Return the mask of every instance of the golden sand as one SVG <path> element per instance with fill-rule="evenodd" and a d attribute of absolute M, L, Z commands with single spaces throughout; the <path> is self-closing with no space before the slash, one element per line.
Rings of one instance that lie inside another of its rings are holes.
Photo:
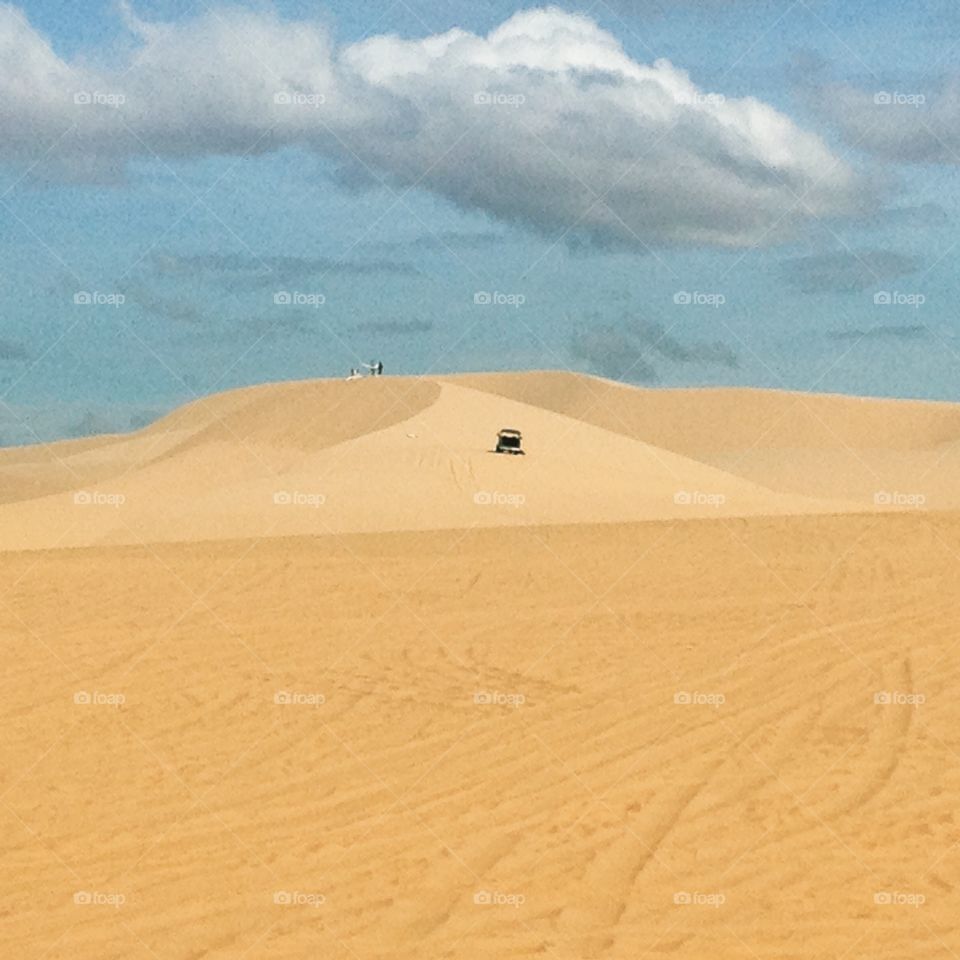
<path fill-rule="evenodd" d="M 202 400 L 135 434 L 0 453 L 0 635 L 4 642 L 0 892 L 3 956 L 49 958 L 608 958 L 948 958 L 960 951 L 957 923 L 960 760 L 957 591 L 960 407 L 740 390 L 643 391 L 588 377 L 549 373 L 287 384 L 253 388 Z M 523 429 L 527 457 L 496 457 L 489 452 L 498 427 Z"/>

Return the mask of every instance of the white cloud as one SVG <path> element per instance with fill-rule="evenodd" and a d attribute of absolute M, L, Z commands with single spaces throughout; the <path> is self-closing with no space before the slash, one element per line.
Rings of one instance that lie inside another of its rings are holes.
<path fill-rule="evenodd" d="M 129 61 L 110 71 L 62 61 L 15 7 L 0 5 L 0 158 L 27 163 L 55 143 L 43 168 L 56 161 L 60 175 L 82 178 L 114 176 L 131 157 L 181 157 L 262 152 L 297 144 L 396 184 L 430 190 L 458 204 L 559 237 L 564 230 L 614 245 L 706 244 L 735 247 L 785 239 L 810 219 L 859 214 L 870 200 L 864 181 L 817 137 L 758 99 L 730 99 L 698 89 L 685 72 L 664 59 L 646 65 L 630 58 L 615 38 L 587 18 L 552 8 L 519 12 L 484 38 L 459 30 L 414 41 L 383 35 L 336 50 L 324 27 L 231 8 L 176 23 L 146 24 L 126 10 L 127 22 L 139 42 Z"/>

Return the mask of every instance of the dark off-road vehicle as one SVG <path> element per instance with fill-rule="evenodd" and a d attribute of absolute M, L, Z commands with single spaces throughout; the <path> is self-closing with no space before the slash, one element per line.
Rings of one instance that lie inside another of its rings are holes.
<path fill-rule="evenodd" d="M 495 450 L 496 453 L 502 453 L 523 455 L 525 452 L 522 448 L 522 437 L 520 431 L 513 429 L 501 429 L 498 434 Z"/>

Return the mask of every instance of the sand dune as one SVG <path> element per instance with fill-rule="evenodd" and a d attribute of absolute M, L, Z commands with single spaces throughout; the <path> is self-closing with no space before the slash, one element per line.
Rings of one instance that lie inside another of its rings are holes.
<path fill-rule="evenodd" d="M 234 391 L 196 402 L 132 436 L 7 452 L 2 463 L 6 504 L 0 507 L 0 548 L 13 549 L 265 536 L 734 516 L 849 512 L 889 506 L 948 508 L 960 505 L 960 463 L 950 438 L 960 437 L 960 415 L 952 406 L 741 391 L 644 391 L 572 374 L 478 375 L 440 380 L 401 378 L 290 383 Z M 530 457 L 496 458 L 489 451 L 501 425 L 523 428 Z"/>
<path fill-rule="evenodd" d="M 748 389 L 642 389 L 579 374 L 546 371 L 538 374 L 470 374 L 457 377 L 455 381 L 563 414 L 705 462 L 772 489 L 820 498 L 851 499 L 868 508 L 880 492 L 923 493 L 927 507 L 946 509 L 960 508 L 960 404 L 880 399 Z"/>
<path fill-rule="evenodd" d="M 953 444 L 960 434 L 954 406 L 742 391 L 643 391 L 563 373 L 274 384 L 202 399 L 138 433 L 0 453 L 0 631 L 9 652 L 0 687 L 0 814 L 4 822 L 0 894 L 4 955 L 107 960 L 140 956 L 180 960 L 300 957 L 810 958 L 817 957 L 925 958 L 956 953 L 958 684 L 956 647 L 960 600 L 952 586 L 960 529 L 955 507 Z M 510 459 L 488 452 L 498 426 L 523 428 L 529 455 Z M 930 504 L 897 502 L 894 492 L 927 492 Z"/>

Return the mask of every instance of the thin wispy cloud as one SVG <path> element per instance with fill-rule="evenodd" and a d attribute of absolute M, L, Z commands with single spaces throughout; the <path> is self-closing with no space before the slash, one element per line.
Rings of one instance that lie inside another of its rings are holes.
<path fill-rule="evenodd" d="M 182 297 L 171 297 L 162 295 L 143 284 L 135 283 L 125 286 L 125 295 L 131 303 L 139 307 L 149 315 L 164 321 L 194 325 L 201 324 L 206 318 L 205 312 L 194 303 Z"/>
<path fill-rule="evenodd" d="M 214 253 L 191 255 L 160 253 L 152 256 L 152 264 L 156 274 L 188 280 L 202 280 L 258 288 L 328 276 L 365 277 L 384 273 L 411 275 L 418 273 L 415 265 L 384 260 L 363 261 L 293 256 L 256 256 L 245 254 L 230 254 Z"/>
<path fill-rule="evenodd" d="M 960 72 L 953 72 L 942 79 L 934 78 L 886 84 L 881 78 L 873 80 L 870 87 L 860 87 L 845 83 L 829 83 L 817 89 L 813 98 L 823 115 L 833 123 L 849 143 L 889 161 L 922 164 L 932 163 L 952 165 L 960 164 Z"/>
<path fill-rule="evenodd" d="M 13 341 L 4 339 L 0 339 L 0 362 L 4 362 L 21 361 L 29 359 L 29 354 L 26 348 L 23 344 Z"/>
<path fill-rule="evenodd" d="M 380 334 L 388 336 L 406 336 L 429 333 L 434 327 L 433 321 L 411 320 L 406 321 L 396 320 L 386 320 L 382 321 L 366 321 L 355 325 L 353 329 L 358 332 Z"/>
<path fill-rule="evenodd" d="M 780 266 L 782 276 L 791 284 L 806 294 L 839 293 L 856 293 L 875 287 L 881 283 L 912 274 L 920 268 L 920 262 L 916 257 L 885 250 L 867 250 L 853 251 L 844 250 L 826 254 L 801 257 L 782 262 Z"/>
<path fill-rule="evenodd" d="M 363 249 L 371 251 L 389 251 L 395 253 L 417 251 L 447 251 L 474 250 L 485 249 L 508 242 L 511 238 L 509 233 L 490 231 L 475 231 L 443 230 L 432 234 L 401 241 L 370 241 L 363 244 Z"/>
<path fill-rule="evenodd" d="M 662 364 L 679 365 L 697 364 L 735 369 L 739 362 L 736 352 L 720 341 L 682 340 L 669 331 L 659 322 L 636 320 L 613 325 L 598 325 L 576 331 L 571 340 L 570 351 L 574 360 L 585 362 L 592 370 L 612 379 L 620 379 L 641 383 L 655 383 L 660 381 Z"/>
<path fill-rule="evenodd" d="M 947 227 L 952 220 L 946 209 L 939 203 L 927 202 L 923 204 L 895 206 L 880 210 L 863 220 L 861 225 L 867 228 L 880 230 L 894 228 L 903 228 L 920 230 Z"/>
<path fill-rule="evenodd" d="M 931 332 L 927 327 L 921 324 L 903 324 L 899 325 L 883 325 L 866 329 L 858 329 L 830 331 L 827 335 L 830 339 L 839 341 L 914 340 L 921 340 L 930 336 Z"/>

